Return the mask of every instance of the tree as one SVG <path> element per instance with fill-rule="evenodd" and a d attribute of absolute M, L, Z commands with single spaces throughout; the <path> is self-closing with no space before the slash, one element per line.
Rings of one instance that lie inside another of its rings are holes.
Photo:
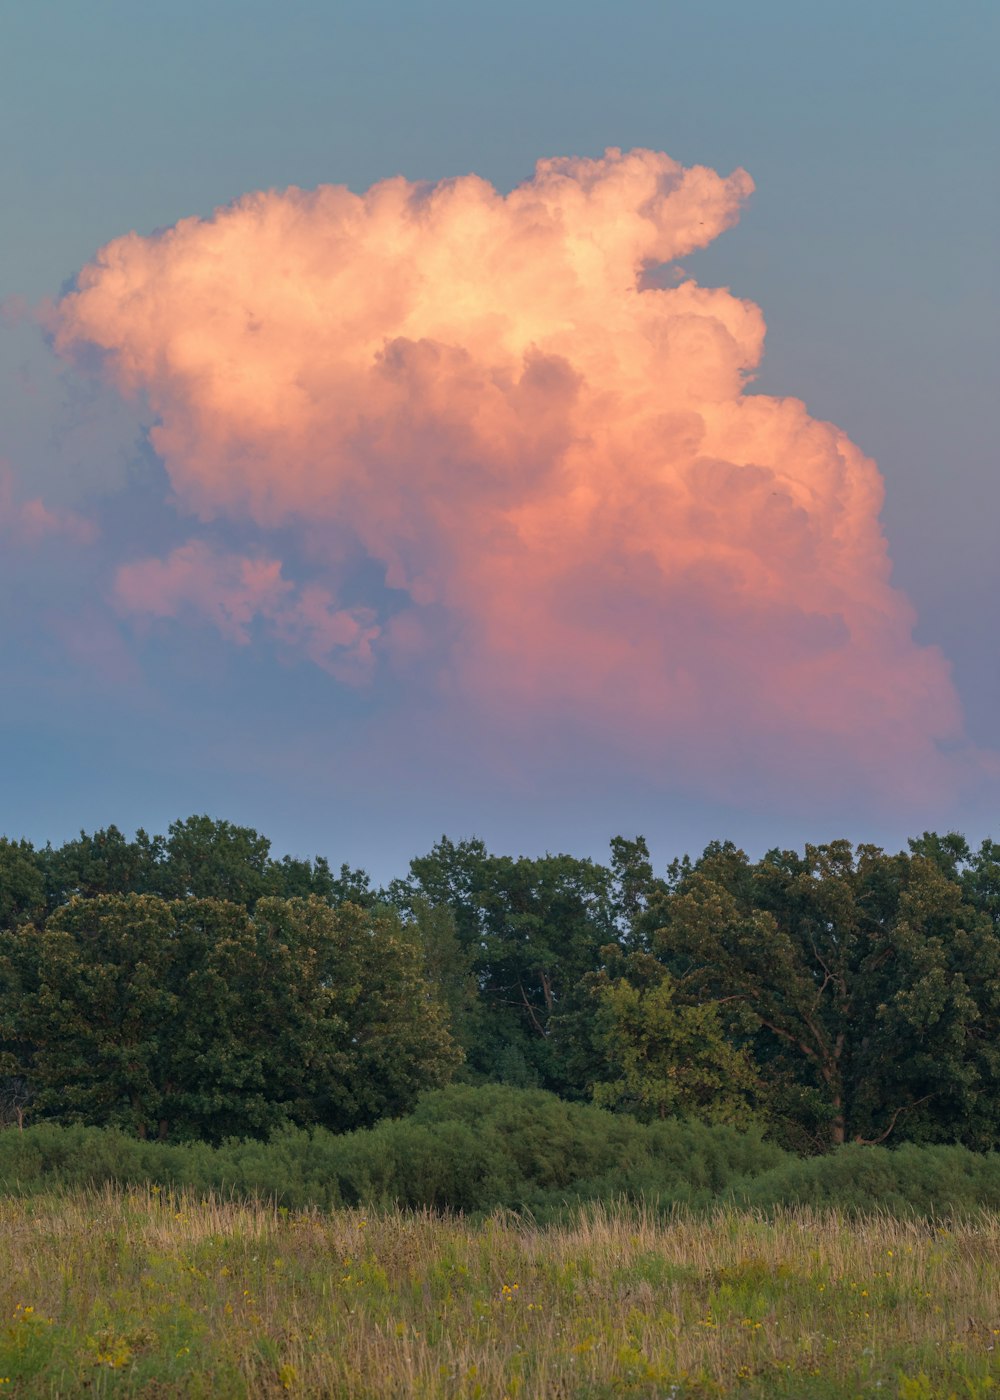
<path fill-rule="evenodd" d="M 0 841 L 0 928 L 9 928 L 27 920 L 34 920 L 45 914 L 45 884 L 39 857 L 31 843 L 24 840 L 16 841 L 3 837 Z"/>
<path fill-rule="evenodd" d="M 761 1085 L 749 1051 L 729 1043 L 715 1002 L 688 1005 L 678 1002 L 673 978 L 661 967 L 658 979 L 639 987 L 624 977 L 612 980 L 604 972 L 591 980 L 591 991 L 596 1003 L 595 1038 L 604 1058 L 604 1075 L 593 1084 L 593 1100 L 598 1106 L 628 1112 L 643 1120 L 688 1116 L 711 1122 L 747 1127 L 753 1119 L 753 1097 Z"/>
<path fill-rule="evenodd" d="M 994 929 L 1000 934 L 1000 843 L 987 839 L 974 854 L 970 853 L 967 862 L 960 868 L 959 875 L 965 900 L 989 919 Z"/>
<path fill-rule="evenodd" d="M 140 828 L 130 842 L 114 824 L 91 834 L 81 831 L 80 836 L 58 848 L 47 847 L 42 854 L 48 912 L 52 911 L 75 896 L 88 898 L 100 895 L 134 893 L 159 893 L 158 876 L 164 854 L 164 837 L 150 837 Z"/>
<path fill-rule="evenodd" d="M 420 1090 L 445 1082 L 460 1057 L 448 1034 L 445 1015 L 424 978 L 420 950 L 402 934 L 397 920 L 346 904 L 335 910 L 321 900 L 260 899 L 253 914 L 235 902 L 189 898 L 168 902 L 151 895 L 74 897 L 51 917 L 42 931 L 29 924 L 0 935 L 0 1035 L 5 1053 L 0 1072 L 26 1079 L 34 1092 L 33 1112 L 70 1121 L 120 1126 L 141 1136 L 210 1138 L 263 1134 L 281 1121 L 320 1122 L 336 1129 L 361 1126 L 410 1107 Z"/>
<path fill-rule="evenodd" d="M 427 856 L 411 861 L 411 881 L 390 886 L 390 897 L 412 908 L 414 898 L 424 898 L 431 907 L 445 905 L 452 911 L 458 940 L 469 956 L 479 991 L 479 1003 L 471 1025 L 468 1057 L 471 1069 L 483 1077 L 577 1093 L 583 1086 L 570 1083 L 549 1040 L 550 1020 L 564 1007 L 584 975 L 598 966 L 598 949 L 617 934 L 611 872 L 594 862 L 557 854 L 534 859 L 491 856 L 480 840 L 454 844 L 444 837 Z"/>
<path fill-rule="evenodd" d="M 777 1079 L 791 1074 L 825 1103 L 828 1142 L 884 1140 L 905 1116 L 910 1135 L 964 1133 L 971 1146 L 995 1141 L 1000 1121 L 995 1090 L 1000 942 L 988 921 L 963 898 L 961 885 L 928 856 L 889 856 L 877 848 L 840 841 L 795 852 L 772 851 L 754 866 L 731 847 L 712 847 L 657 904 L 654 945 L 686 1001 L 727 998 L 737 1036 L 753 1031 L 756 1056 Z"/>
<path fill-rule="evenodd" d="M 22 1075 L 0 1073 L 0 1127 L 13 1125 L 23 1132 L 26 1115 L 30 1108 L 32 1096 L 30 1082 Z M 4 1057 L 0 1053 L 0 1070 Z"/>
<path fill-rule="evenodd" d="M 5 1041 L 18 1047 L 18 1070 L 34 1088 L 34 1108 L 43 1115 L 57 1114 L 65 1120 L 124 1126 L 145 1136 L 151 1123 L 163 1115 L 163 1085 L 158 1082 L 162 1042 L 171 1036 L 177 1003 L 168 968 L 173 920 L 163 901 L 137 896 L 100 896 L 89 901 L 76 898 L 55 914 L 42 931 L 28 924 L 0 937 L 0 1024 Z"/>
<path fill-rule="evenodd" d="M 79 838 L 37 854 L 21 842 L 28 856 L 43 873 L 48 913 L 77 896 L 88 898 L 105 894 L 150 894 L 165 898 L 219 898 L 251 907 L 262 897 L 300 898 L 319 897 L 334 905 L 349 901 L 371 907 L 377 901 L 366 872 L 343 864 L 337 877 L 322 856 L 312 861 L 287 855 L 276 861 L 270 856 L 270 841 L 253 829 L 204 816 L 194 816 L 171 823 L 167 836 L 150 836 L 140 828 L 131 842 L 113 825 L 90 834 L 81 830 Z M 2 910 L 3 859 L 0 851 L 0 914 Z"/>
<path fill-rule="evenodd" d="M 648 846 L 643 835 L 632 840 L 617 835 L 610 842 L 611 853 L 612 895 L 622 944 L 627 948 L 641 950 L 647 946 L 646 934 L 650 901 L 666 891 L 665 882 L 654 877 Z"/>
<path fill-rule="evenodd" d="M 287 1106 L 288 1117 L 299 1123 L 318 1122 L 338 1132 L 371 1124 L 380 1118 L 408 1112 L 422 1090 L 446 1083 L 463 1057 L 448 1032 L 447 1013 L 426 978 L 421 950 L 406 934 L 394 912 L 344 904 L 334 909 L 318 900 L 265 900 L 258 904 L 255 919 L 268 994 L 259 1009 L 259 1020 L 268 1044 L 267 1058 L 275 1076 L 274 1096 Z"/>
<path fill-rule="evenodd" d="M 351 867 L 344 862 L 340 867 L 339 874 L 334 876 L 328 861 L 319 855 L 312 861 L 285 855 L 279 862 L 269 861 L 267 868 L 267 882 L 272 895 L 282 898 L 306 898 L 314 896 L 334 905 L 350 902 L 363 907 L 371 907 L 379 901 L 377 895 L 372 891 L 370 877 L 364 870 Z"/>
<path fill-rule="evenodd" d="M 258 899 L 274 892 L 271 876 L 270 841 L 253 829 L 203 816 L 194 816 L 170 824 L 164 850 L 164 867 L 159 880 L 159 893 L 168 898 L 215 898 L 252 907 Z"/>
<path fill-rule="evenodd" d="M 472 1042 L 478 1001 L 478 991 L 470 951 L 462 946 L 457 934 L 453 911 L 446 905 L 432 905 L 419 895 L 408 899 L 406 912 L 397 915 L 401 920 L 400 926 L 405 935 L 411 938 L 420 951 L 424 977 L 445 1014 L 450 1035 L 465 1053 Z"/>

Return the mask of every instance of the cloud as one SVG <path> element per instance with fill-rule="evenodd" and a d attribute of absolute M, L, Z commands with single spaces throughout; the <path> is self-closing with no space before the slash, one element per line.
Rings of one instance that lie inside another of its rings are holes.
<path fill-rule="evenodd" d="M 49 537 L 60 538 L 84 545 L 93 544 L 97 533 L 94 524 L 73 511 L 50 508 L 40 497 L 20 498 L 13 472 L 0 462 L 0 532 L 15 546 L 32 546 Z"/>
<path fill-rule="evenodd" d="M 441 703 L 479 715 L 484 733 L 523 737 L 537 721 L 558 723 L 643 770 L 751 792 L 825 783 L 919 793 L 940 789 L 952 769 L 941 748 L 961 739 L 961 716 L 944 657 L 913 640 L 914 612 L 890 579 L 878 468 L 836 426 L 811 418 L 802 402 L 746 392 L 763 350 L 765 320 L 753 302 L 656 269 L 705 245 L 734 223 L 753 187 L 749 175 L 682 167 L 661 153 L 609 150 L 603 158 L 541 160 L 532 178 L 505 196 L 474 175 L 429 186 L 394 178 L 357 195 L 341 187 L 263 192 L 148 238 L 131 234 L 107 245 L 48 316 L 58 352 L 99 362 L 123 394 L 145 394 L 157 421 L 150 437 L 166 466 L 178 504 L 207 528 L 257 531 L 260 557 L 221 555 L 198 543 L 120 571 L 119 605 L 157 616 L 208 618 L 234 643 L 247 644 L 257 617 L 271 636 L 325 665 L 342 652 L 388 669 Z M 359 611 L 336 606 L 333 581 L 360 554 L 385 580 Z M 294 591 L 276 555 L 276 540 L 299 540 L 317 579 Z"/>
<path fill-rule="evenodd" d="M 114 598 L 121 611 L 156 618 L 192 618 L 206 621 L 236 645 L 250 645 L 258 622 L 275 639 L 303 652 L 317 664 L 345 681 L 363 680 L 372 666 L 371 643 L 380 631 L 367 611 L 337 609 L 329 591 L 315 584 L 299 589 L 282 575 L 281 561 L 266 557 L 250 557 L 216 552 L 204 541 L 192 541 L 173 550 L 166 559 L 149 558 L 123 565 L 116 572 Z"/>

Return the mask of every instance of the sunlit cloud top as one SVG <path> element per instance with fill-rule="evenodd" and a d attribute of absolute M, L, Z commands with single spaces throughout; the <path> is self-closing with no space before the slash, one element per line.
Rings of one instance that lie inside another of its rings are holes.
<path fill-rule="evenodd" d="M 432 697 L 443 728 L 460 711 L 512 766 L 540 761 L 525 739 L 540 718 L 668 785 L 679 777 L 714 791 L 790 793 L 809 783 L 926 795 L 949 790 L 957 775 L 946 750 L 962 738 L 960 710 L 942 654 L 913 640 L 914 611 L 890 580 L 879 471 L 837 426 L 812 419 L 800 401 L 751 392 L 766 333 L 761 309 L 725 289 L 699 287 L 675 262 L 729 229 L 754 186 L 746 173 L 682 167 L 661 153 L 610 150 L 600 160 L 549 159 L 506 197 L 475 176 L 429 185 L 389 179 L 358 195 L 337 186 L 251 194 L 207 220 L 187 219 L 151 238 L 131 234 L 105 246 L 48 316 L 59 354 L 94 361 L 123 393 L 144 395 L 156 419 L 151 441 L 163 460 L 190 538 L 162 556 L 122 560 L 108 592 L 113 606 L 136 626 L 211 627 L 231 646 L 258 645 L 324 668 L 332 686 L 364 687 L 390 675 L 401 699 Z"/>

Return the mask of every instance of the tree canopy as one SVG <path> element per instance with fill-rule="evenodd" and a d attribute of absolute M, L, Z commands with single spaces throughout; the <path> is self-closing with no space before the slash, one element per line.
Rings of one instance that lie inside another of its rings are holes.
<path fill-rule="evenodd" d="M 156 835 L 107 827 L 53 847 L 0 838 L 0 1119 L 46 1118 L 118 1125 L 143 1135 L 210 1138 L 267 1133 L 283 1122 L 347 1129 L 405 1112 L 425 1088 L 449 1079 L 539 1087 L 645 1118 L 676 1117 L 758 1125 L 785 1145 L 814 1153 L 845 1142 L 954 1141 L 979 1149 L 1000 1147 L 1000 845 L 988 840 L 974 850 L 960 834 L 924 832 L 897 854 L 843 840 L 751 857 L 725 841 L 656 871 L 644 838 L 615 836 L 606 863 L 565 854 L 519 857 L 492 854 L 481 839 L 442 840 L 382 890 L 361 869 L 272 852 L 270 840 L 248 827 L 195 815 Z"/>
<path fill-rule="evenodd" d="M 29 924 L 0 934 L 0 1028 L 10 1059 L 8 1071 L 31 1080 L 35 1110 L 71 1121 L 118 1125 L 145 1135 L 219 1138 L 234 1134 L 261 1134 L 283 1122 L 319 1123 L 342 1131 L 407 1111 L 421 1090 L 447 1080 L 459 1058 L 448 1033 L 446 1012 L 423 976 L 420 952 L 391 913 L 372 913 L 347 902 L 336 909 L 318 899 L 260 899 L 252 910 L 230 901 L 196 898 L 168 901 L 152 895 L 98 895 L 86 900 L 76 895 L 39 929 Z"/>

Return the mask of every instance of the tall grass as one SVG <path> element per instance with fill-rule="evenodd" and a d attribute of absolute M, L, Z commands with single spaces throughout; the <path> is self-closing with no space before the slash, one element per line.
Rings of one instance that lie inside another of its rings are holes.
<path fill-rule="evenodd" d="M 265 1397 L 273 1395 L 448 1398 L 665 1396 L 848 1397 L 862 1395 L 986 1397 L 1000 1381 L 1000 1217 L 990 1214 L 949 1227 L 877 1213 L 860 1218 L 804 1207 L 769 1215 L 723 1208 L 706 1215 L 677 1210 L 666 1218 L 640 1206 L 588 1207 L 572 1224 L 545 1228 L 502 1212 L 479 1222 L 422 1211 L 301 1211 L 151 1186 L 56 1193 L 0 1200 L 0 1395 Z"/>

